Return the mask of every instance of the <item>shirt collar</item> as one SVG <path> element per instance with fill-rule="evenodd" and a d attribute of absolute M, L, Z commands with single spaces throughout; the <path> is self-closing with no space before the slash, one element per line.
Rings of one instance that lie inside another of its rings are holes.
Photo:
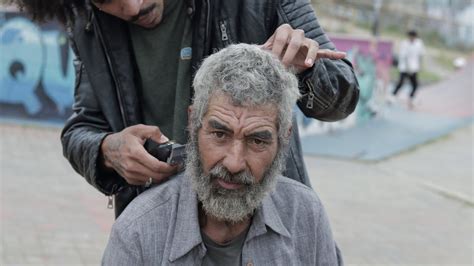
<path fill-rule="evenodd" d="M 202 239 L 200 234 L 200 230 L 198 212 L 197 196 L 192 187 L 189 177 L 183 175 L 183 182 L 181 183 L 180 196 L 176 220 L 176 224 L 174 230 L 174 235 L 169 260 L 173 261 L 185 255 L 195 247 L 202 243 Z"/>
<path fill-rule="evenodd" d="M 197 196 L 193 189 L 190 181 L 190 177 L 184 176 L 181 184 L 179 205 L 176 220 L 176 225 L 174 229 L 174 235 L 170 255 L 170 261 L 174 261 L 183 256 L 199 245 L 203 243 L 200 231 L 198 212 L 198 203 Z M 282 222 L 277 209 L 271 197 L 272 192 L 265 196 L 259 208 L 255 211 L 249 231 L 247 236 L 246 241 L 263 234 L 267 233 L 267 227 L 271 228 L 276 233 L 286 237 L 290 238 L 290 234 Z M 200 251 L 205 253 L 205 248 Z"/>
<path fill-rule="evenodd" d="M 263 234 L 267 233 L 267 227 L 271 228 L 274 232 L 283 236 L 290 238 L 290 234 L 284 225 L 280 217 L 277 209 L 272 198 L 272 192 L 267 195 L 263 200 L 261 205 L 256 211 L 253 217 L 251 227 L 248 234 L 247 239 L 248 240 Z"/>

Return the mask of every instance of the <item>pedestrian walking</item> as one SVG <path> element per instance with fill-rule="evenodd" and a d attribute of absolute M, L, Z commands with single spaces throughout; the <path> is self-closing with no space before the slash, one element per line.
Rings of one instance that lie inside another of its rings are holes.
<path fill-rule="evenodd" d="M 409 108 L 413 108 L 415 104 L 413 104 L 415 96 L 418 86 L 418 72 L 420 71 L 422 58 L 425 52 L 423 41 L 419 38 L 417 32 L 414 30 L 410 30 L 407 34 L 408 38 L 402 42 L 400 47 L 398 61 L 399 79 L 394 91 L 393 92 L 393 96 L 395 97 L 404 83 L 405 80 L 408 79 L 412 87 L 408 103 Z"/>

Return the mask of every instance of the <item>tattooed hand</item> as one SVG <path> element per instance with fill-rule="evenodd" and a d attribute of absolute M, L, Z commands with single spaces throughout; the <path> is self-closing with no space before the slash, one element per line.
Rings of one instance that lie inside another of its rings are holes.
<path fill-rule="evenodd" d="M 169 139 L 162 134 L 159 128 L 155 126 L 140 125 L 136 125 L 126 128 L 120 132 L 109 135 L 104 139 L 101 145 L 101 150 L 104 160 L 105 167 L 113 169 L 124 178 L 130 185 L 144 185 L 150 177 L 157 183 L 177 172 L 177 166 L 172 166 L 155 158 L 146 151 L 143 146 L 146 139 L 150 138 L 159 143 L 164 143 Z"/>

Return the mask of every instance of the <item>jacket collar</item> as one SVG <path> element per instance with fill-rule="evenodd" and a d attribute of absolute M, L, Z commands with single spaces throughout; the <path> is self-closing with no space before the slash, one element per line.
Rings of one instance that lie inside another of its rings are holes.
<path fill-rule="evenodd" d="M 142 122 L 141 109 L 138 103 L 139 79 L 135 59 L 133 55 L 133 50 L 128 29 L 128 22 L 109 14 L 99 11 L 96 7 L 92 7 L 96 34 L 100 41 L 103 49 L 108 68 L 108 72 L 114 81 L 113 88 L 116 94 L 116 99 L 119 105 L 120 111 L 120 115 L 123 120 L 124 128 Z"/>
<path fill-rule="evenodd" d="M 193 191 L 189 176 L 183 176 L 183 181 L 181 185 L 179 202 L 176 220 L 176 226 L 174 230 L 174 236 L 169 259 L 172 262 L 187 254 L 193 249 L 198 247 L 200 256 L 203 257 L 206 251 L 201 235 L 198 214 L 198 202 L 196 193 Z M 246 242 L 258 236 L 268 233 L 267 227 L 277 234 L 290 238 L 290 234 L 283 224 L 280 217 L 277 209 L 271 197 L 272 192 L 264 198 L 260 207 L 255 211 L 249 231 L 247 235 Z"/>

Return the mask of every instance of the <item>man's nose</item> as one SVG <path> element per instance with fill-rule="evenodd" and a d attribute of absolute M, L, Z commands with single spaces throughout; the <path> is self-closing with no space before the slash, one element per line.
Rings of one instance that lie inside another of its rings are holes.
<path fill-rule="evenodd" d="M 122 8 L 122 13 L 126 16 L 132 17 L 138 15 L 140 11 L 143 1 L 144 0 L 123 0 L 122 3 L 121 10 Z"/>
<path fill-rule="evenodd" d="M 244 144 L 241 140 L 237 140 L 233 142 L 231 146 L 227 152 L 225 157 L 223 161 L 223 166 L 225 166 L 230 173 L 235 174 L 244 171 L 246 168 L 246 162 L 245 153 L 244 155 L 245 149 Z"/>

